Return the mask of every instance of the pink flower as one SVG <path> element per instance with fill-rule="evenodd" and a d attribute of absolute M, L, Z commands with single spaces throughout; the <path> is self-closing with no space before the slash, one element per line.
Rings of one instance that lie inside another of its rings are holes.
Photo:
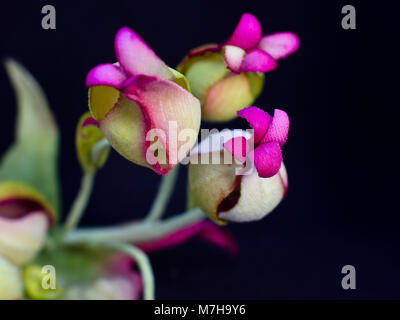
<path fill-rule="evenodd" d="M 289 126 L 289 119 L 287 113 L 279 109 L 275 109 L 273 117 L 259 108 L 253 106 L 238 111 L 238 115 L 248 121 L 254 131 L 253 139 L 254 145 L 254 150 L 250 150 L 250 146 L 248 140 L 242 136 L 236 137 L 224 144 L 224 147 L 234 155 L 234 157 L 243 163 L 247 154 L 252 159 L 257 170 L 258 174 L 261 178 L 268 178 L 277 174 L 281 166 L 282 160 L 281 148 L 286 141 L 288 136 Z"/>
<path fill-rule="evenodd" d="M 99 127 L 113 148 L 123 156 L 134 163 L 150 168 L 160 174 L 166 175 L 175 165 L 184 158 L 194 144 L 179 140 L 171 142 L 169 126 L 171 121 L 177 124 L 178 135 L 182 130 L 191 129 L 195 134 L 199 132 L 201 113 L 199 101 L 188 91 L 189 87 L 184 76 L 166 65 L 137 34 L 126 27 L 119 30 L 115 38 L 115 48 L 118 64 L 102 64 L 92 69 L 87 76 L 86 85 L 90 88 L 89 95 L 89 107 L 93 117 L 99 122 Z M 164 135 L 157 135 L 158 141 L 147 136 L 154 130 L 162 131 Z M 152 142 L 158 145 L 159 149 L 149 152 Z"/>
<path fill-rule="evenodd" d="M 233 33 L 226 42 L 218 44 L 210 44 L 199 47 L 190 51 L 178 67 L 179 71 L 186 75 L 193 93 L 202 103 L 202 119 L 209 121 L 225 121 L 233 119 L 241 108 L 251 105 L 261 92 L 264 81 L 264 73 L 274 70 L 277 66 L 277 61 L 288 56 L 299 48 L 299 39 L 293 32 L 280 32 L 268 35 L 262 36 L 260 23 L 252 14 L 244 13 Z"/>
<path fill-rule="evenodd" d="M 298 49 L 299 45 L 299 39 L 293 32 L 281 32 L 263 36 L 260 34 L 262 33 L 259 21 L 252 15 L 248 13 L 244 13 L 229 40 L 222 44 L 224 51 L 224 57 L 228 68 L 234 72 L 267 72 L 273 70 L 278 66 L 276 61 L 286 57 Z"/>

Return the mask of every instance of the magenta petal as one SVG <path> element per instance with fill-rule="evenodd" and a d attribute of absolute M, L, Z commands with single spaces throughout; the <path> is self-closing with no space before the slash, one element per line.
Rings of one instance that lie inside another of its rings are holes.
<path fill-rule="evenodd" d="M 236 73 L 240 73 L 241 67 L 244 57 L 246 53 L 244 50 L 239 47 L 228 45 L 224 47 L 224 60 L 228 68 L 232 71 Z"/>
<path fill-rule="evenodd" d="M 199 236 L 205 240 L 214 244 L 226 251 L 228 254 L 235 255 L 237 252 L 237 245 L 235 240 L 229 231 L 208 221 L 203 221 L 183 228 L 164 237 L 152 241 L 140 243 L 136 246 L 147 252 L 150 252 L 167 248 L 179 245 L 189 240 L 195 236 Z"/>
<path fill-rule="evenodd" d="M 111 64 L 102 64 L 97 66 L 90 70 L 86 78 L 86 86 L 89 87 L 101 85 L 111 86 L 117 89 L 121 88 L 123 83 L 126 79 L 126 77 L 122 70 L 118 66 Z"/>
<path fill-rule="evenodd" d="M 123 27 L 117 32 L 115 39 L 115 50 L 120 67 L 129 75 L 143 74 L 153 76 L 157 76 L 168 79 L 172 76 L 167 67 L 164 63 L 142 39 L 133 31 L 127 27 Z"/>
<path fill-rule="evenodd" d="M 280 32 L 282 33 L 277 33 L 265 36 L 261 40 L 257 47 L 268 53 L 275 59 L 281 59 L 286 57 L 298 49 L 300 44 L 299 40 L 296 34 L 289 32 Z"/>
<path fill-rule="evenodd" d="M 275 109 L 273 117 L 267 132 L 262 140 L 262 143 L 266 143 L 274 141 L 279 143 L 281 147 L 286 141 L 288 136 L 289 128 L 289 118 L 286 112 L 278 109 Z"/>
<path fill-rule="evenodd" d="M 274 58 L 264 51 L 259 49 L 251 49 L 245 56 L 242 65 L 241 71 L 246 72 L 268 72 L 273 70 L 278 66 Z"/>
<path fill-rule="evenodd" d="M 248 13 L 244 13 L 241 18 L 232 35 L 226 43 L 227 45 L 231 45 L 239 47 L 245 50 L 252 48 L 257 46 L 261 38 L 261 27 L 259 21 L 253 15 Z"/>
<path fill-rule="evenodd" d="M 236 137 L 231 139 L 224 144 L 224 148 L 228 150 L 232 155 L 241 162 L 244 162 L 246 159 L 246 155 L 249 151 L 249 147 L 247 143 L 247 141 L 245 137 Z"/>
<path fill-rule="evenodd" d="M 268 178 L 273 176 L 278 173 L 281 166 L 282 160 L 281 148 L 277 142 L 271 142 L 269 143 L 264 143 L 259 145 L 254 151 L 254 164 L 257 170 L 258 174 L 261 178 Z"/>
<path fill-rule="evenodd" d="M 92 126 L 99 127 L 99 125 L 98 121 L 93 118 L 93 117 L 90 116 L 86 118 L 83 122 L 81 127 L 83 128 L 87 126 Z"/>
<path fill-rule="evenodd" d="M 239 117 L 246 119 L 254 130 L 254 143 L 257 144 L 259 143 L 266 133 L 272 118 L 269 114 L 258 108 L 259 107 L 251 106 L 253 107 L 248 107 L 238 111 L 237 113 Z"/>

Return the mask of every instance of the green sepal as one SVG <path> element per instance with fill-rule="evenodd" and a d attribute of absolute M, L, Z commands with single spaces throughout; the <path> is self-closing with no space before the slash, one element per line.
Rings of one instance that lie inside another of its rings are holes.
<path fill-rule="evenodd" d="M 17 104 L 17 112 L 16 135 L 15 141 L 2 157 L 0 163 L 0 181 L 10 180 L 22 182 L 37 190 L 50 204 L 54 211 L 59 215 L 60 207 L 60 197 L 58 177 L 58 168 L 57 164 L 58 156 L 59 135 L 57 125 L 50 110 L 44 93 L 37 82 L 25 68 L 13 60 L 9 59 L 5 61 L 5 66 L 15 91 Z"/>

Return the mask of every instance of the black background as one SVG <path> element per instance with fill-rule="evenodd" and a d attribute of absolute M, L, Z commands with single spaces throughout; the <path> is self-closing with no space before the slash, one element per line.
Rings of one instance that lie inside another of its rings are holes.
<path fill-rule="evenodd" d="M 290 136 L 284 148 L 284 159 L 288 170 L 290 187 L 288 196 L 275 211 L 260 222 L 228 225 L 240 244 L 239 257 L 231 259 L 217 249 L 194 239 L 180 247 L 152 254 L 151 258 L 156 276 L 157 297 L 163 299 L 311 299 L 400 298 L 399 218 L 397 176 L 397 162 L 393 156 L 398 144 L 396 137 L 398 99 L 396 95 L 398 79 L 395 63 L 398 58 L 395 48 L 399 38 L 397 11 L 389 1 L 243 1 L 239 3 L 212 1 L 113 1 L 108 2 L 92 1 L 2 1 L 0 13 L 0 57 L 14 57 L 28 68 L 43 86 L 59 124 L 62 136 L 60 162 L 64 212 L 68 210 L 79 186 L 81 173 L 75 154 L 74 140 L 76 121 L 87 108 L 87 92 L 84 85 L 86 73 L 98 63 L 114 62 L 113 41 L 116 31 L 125 24 L 135 30 L 168 65 L 175 66 L 189 49 L 207 42 L 220 42 L 230 35 L 242 12 L 252 12 L 261 22 L 264 34 L 288 30 L 296 32 L 301 40 L 301 50 L 280 63 L 277 70 L 268 74 L 265 89 L 255 104 L 271 113 L 276 106 L 287 110 L 291 120 Z M 150 206 L 160 178 L 151 171 L 131 164 L 113 152 L 106 166 L 99 173 L 92 200 L 82 223 L 86 225 L 105 225 L 143 217 Z M 12 142 L 16 101 L 3 67 L 0 71 L 1 128 L 0 153 Z M 186 170 L 181 170 L 178 187 L 168 208 L 168 216 L 184 210 Z M 357 14 L 357 30 L 343 30 L 341 26 L 341 8 L 346 4 L 354 4 Z M 357 289 L 345 291 L 341 287 L 341 267 L 348 264 L 354 265 L 357 271 Z M 57 30 L 41 29 L 41 7 L 46 4 L 55 5 L 57 14 Z M 248 128 L 245 121 L 238 119 L 223 126 L 233 128 Z"/>

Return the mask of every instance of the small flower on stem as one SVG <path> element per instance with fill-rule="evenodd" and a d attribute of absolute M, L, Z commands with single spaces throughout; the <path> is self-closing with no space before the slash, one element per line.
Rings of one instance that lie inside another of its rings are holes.
<path fill-rule="evenodd" d="M 264 81 L 264 73 L 277 69 L 277 60 L 285 58 L 298 49 L 299 45 L 298 37 L 293 32 L 280 32 L 264 36 L 262 34 L 260 23 L 254 16 L 248 13 L 244 13 L 233 33 L 227 41 L 219 44 L 210 44 L 191 50 L 178 67 L 178 71 L 184 74 L 188 80 L 194 95 L 200 99 L 202 106 L 202 119 L 215 122 L 226 121 L 236 118 L 236 111 L 246 106 L 251 105 L 261 92 Z"/>
<path fill-rule="evenodd" d="M 222 161 L 207 163 L 208 164 L 192 162 L 189 166 L 188 197 L 188 207 L 198 206 L 215 222 L 224 224 L 228 221 L 237 222 L 243 222 L 259 220 L 272 211 L 284 197 L 287 191 L 288 183 L 286 170 L 282 162 L 281 147 L 287 139 L 289 121 L 286 112 L 276 109 L 273 118 L 257 107 L 250 107 L 237 112 L 240 116 L 246 118 L 253 127 L 253 135 L 241 130 L 237 130 L 214 134 L 204 140 L 192 150 L 191 159 L 207 154 L 207 158 L 223 160 L 228 159 L 227 163 Z M 218 145 L 210 145 L 210 141 L 217 141 Z M 251 147 L 253 143 L 255 147 L 253 151 Z"/>
<path fill-rule="evenodd" d="M 181 139 L 176 140 L 176 146 L 171 143 L 169 130 L 170 122 L 176 123 L 178 135 L 182 130 L 190 129 L 197 134 L 199 130 L 201 113 L 199 101 L 189 91 L 188 83 L 183 75 L 167 66 L 138 35 L 126 27 L 119 30 L 115 38 L 115 48 L 118 64 L 102 64 L 92 69 L 87 76 L 86 84 L 89 88 L 89 107 L 93 117 L 99 122 L 99 127 L 113 148 L 123 156 L 134 163 L 153 169 L 157 173 L 165 175 L 179 162 L 186 156 L 195 142 L 189 143 Z M 157 150 L 151 151 L 151 140 L 158 145 Z M 151 132 L 156 133 L 157 137 L 150 137 Z M 172 154 L 177 154 L 176 160 Z"/>

